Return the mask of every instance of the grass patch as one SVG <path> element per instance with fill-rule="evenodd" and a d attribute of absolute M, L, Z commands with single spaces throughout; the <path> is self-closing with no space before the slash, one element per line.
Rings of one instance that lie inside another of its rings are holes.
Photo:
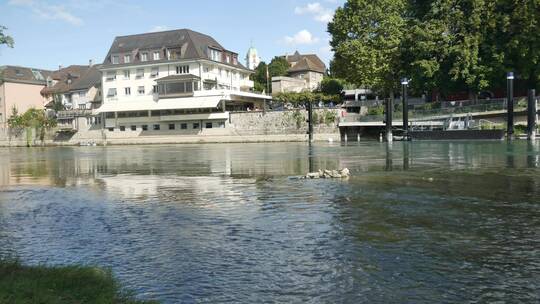
<path fill-rule="evenodd" d="M 0 303 L 11 303 L 15 304 L 22 303 L 58 304 L 63 303 L 119 303 L 126 304 L 155 303 L 134 300 L 130 294 L 122 290 L 110 271 L 92 267 L 72 266 L 53 267 L 43 266 L 29 266 L 21 265 L 18 261 L 4 260 L 0 259 Z"/>

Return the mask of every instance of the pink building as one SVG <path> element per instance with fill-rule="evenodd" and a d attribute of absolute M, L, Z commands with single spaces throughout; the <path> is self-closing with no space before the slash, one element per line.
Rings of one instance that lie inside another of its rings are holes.
<path fill-rule="evenodd" d="M 20 114 L 31 108 L 43 109 L 46 101 L 40 92 L 47 85 L 47 79 L 52 72 L 44 70 L 14 66 L 0 66 L 0 126 L 4 126 L 10 116 L 14 107 L 18 110 Z"/>

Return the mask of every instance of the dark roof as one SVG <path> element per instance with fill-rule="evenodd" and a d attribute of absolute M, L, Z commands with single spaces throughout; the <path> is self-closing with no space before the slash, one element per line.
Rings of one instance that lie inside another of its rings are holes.
<path fill-rule="evenodd" d="M 188 80 L 199 79 L 201 78 L 197 76 L 192 74 L 184 74 L 182 75 L 169 75 L 155 80 L 158 81 L 163 81 L 180 80 Z"/>
<path fill-rule="evenodd" d="M 42 85 L 46 85 L 46 81 L 48 76 L 50 76 L 52 72 L 47 70 L 37 69 L 25 67 L 15 66 L 11 66 L 8 65 L 4 66 L 0 66 L 0 82 L 16 82 L 34 84 Z"/>
<path fill-rule="evenodd" d="M 324 63 L 320 59 L 317 55 L 313 54 L 306 54 L 302 55 L 297 51 L 292 55 L 281 56 L 288 61 L 291 66 L 288 71 L 290 73 L 306 71 L 313 71 L 321 73 L 326 73 L 326 67 Z"/>
<path fill-rule="evenodd" d="M 203 59 L 211 60 L 207 51 L 208 47 L 216 49 L 237 57 L 237 64 L 233 64 L 231 57 L 231 64 L 221 60 L 220 62 L 227 65 L 243 69 L 247 69 L 242 65 L 238 59 L 238 54 L 227 50 L 212 37 L 189 29 L 179 29 L 177 30 L 163 31 L 115 37 L 110 49 L 103 64 L 105 67 L 116 66 L 125 66 L 141 64 L 140 59 L 135 57 L 142 51 L 161 51 L 160 57 L 163 58 L 165 49 L 180 49 L 180 54 L 179 58 L 170 60 Z M 112 54 L 125 55 L 131 55 L 132 58 L 130 63 L 111 64 L 111 56 Z M 165 59 L 154 61 L 150 52 L 146 63 L 167 62 L 169 60 Z"/>
<path fill-rule="evenodd" d="M 41 92 L 42 94 L 61 93 L 65 93 L 70 91 L 85 90 L 97 85 L 101 82 L 101 73 L 99 70 L 100 65 L 85 66 L 77 65 L 73 65 L 60 70 L 53 73 L 51 77 L 58 81 L 53 86 L 44 88 Z M 72 79 L 70 84 L 67 79 Z"/>

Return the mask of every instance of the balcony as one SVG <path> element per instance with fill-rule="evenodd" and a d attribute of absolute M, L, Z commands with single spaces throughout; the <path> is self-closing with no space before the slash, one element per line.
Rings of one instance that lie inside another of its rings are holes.
<path fill-rule="evenodd" d="M 159 99 L 165 98 L 169 98 L 188 97 L 194 96 L 194 91 L 199 91 L 199 84 L 200 78 L 194 75 L 190 74 L 180 74 L 178 75 L 172 75 L 157 79 L 156 81 L 158 85 L 158 95 Z"/>

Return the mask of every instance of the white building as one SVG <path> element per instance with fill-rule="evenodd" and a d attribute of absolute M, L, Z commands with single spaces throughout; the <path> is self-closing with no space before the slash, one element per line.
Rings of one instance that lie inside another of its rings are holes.
<path fill-rule="evenodd" d="M 94 113 L 100 113 L 104 116 L 105 128 L 112 132 L 136 131 L 141 132 L 159 132 L 163 130 L 192 134 L 206 128 L 223 128 L 227 126 L 230 111 L 262 108 L 269 96 L 251 93 L 253 81 L 249 80 L 250 71 L 238 61 L 238 54 L 227 50 L 211 37 L 188 29 L 177 30 L 116 37 L 102 66 L 103 105 Z"/>
<path fill-rule="evenodd" d="M 260 63 L 261 61 L 260 57 L 259 57 L 257 49 L 256 49 L 252 46 L 251 46 L 248 51 L 246 57 L 246 66 L 251 70 L 255 70 Z"/>

